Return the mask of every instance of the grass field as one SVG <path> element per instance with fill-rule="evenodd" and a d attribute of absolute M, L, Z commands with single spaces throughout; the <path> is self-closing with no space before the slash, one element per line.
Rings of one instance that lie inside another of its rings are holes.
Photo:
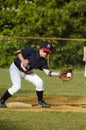
<path fill-rule="evenodd" d="M 86 113 L 78 112 L 77 113 L 73 112 L 50 112 L 46 111 L 40 112 L 20 111 L 12 110 L 2 110 L 1 108 L 0 113 L 0 130 L 40 130 L 86 130 Z M 86 87 L 84 75 L 84 70 L 75 70 L 74 73 L 74 77 L 72 81 L 68 82 L 62 82 L 59 78 L 55 77 L 50 77 L 46 76 L 43 72 L 36 71 L 36 73 L 40 75 L 43 79 L 44 80 L 45 88 L 44 96 L 49 95 L 47 96 L 57 95 L 73 97 L 86 97 Z M 9 70 L 7 69 L 0 69 L 0 96 L 2 96 L 3 92 L 8 89 L 11 85 L 11 83 L 9 75 Z M 35 93 L 35 87 L 31 84 L 26 81 L 22 80 L 22 86 L 21 90 L 14 95 L 14 97 L 23 96 L 36 96 Z"/>

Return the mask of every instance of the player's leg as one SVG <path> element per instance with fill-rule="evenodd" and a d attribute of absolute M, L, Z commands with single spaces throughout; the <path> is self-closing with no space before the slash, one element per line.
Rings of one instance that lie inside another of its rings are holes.
<path fill-rule="evenodd" d="M 36 92 L 38 100 L 39 106 L 46 108 L 49 108 L 51 106 L 49 104 L 45 103 L 43 96 L 44 89 L 44 85 L 43 81 L 37 74 L 33 73 L 29 74 L 27 74 L 25 75 L 25 79 L 32 83 L 36 86 Z"/>
<path fill-rule="evenodd" d="M 21 85 L 21 77 L 20 72 L 16 67 L 14 64 L 14 62 L 10 67 L 10 75 L 12 83 L 13 84 L 12 87 L 7 90 L 3 95 L 0 100 L 0 107 L 6 107 L 5 102 L 8 98 L 9 98 L 20 89 Z"/>

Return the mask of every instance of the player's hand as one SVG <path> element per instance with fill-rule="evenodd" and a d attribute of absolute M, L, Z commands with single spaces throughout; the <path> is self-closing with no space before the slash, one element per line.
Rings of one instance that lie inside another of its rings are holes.
<path fill-rule="evenodd" d="M 27 67 L 29 62 L 28 59 L 24 59 L 21 63 L 21 68 L 25 71 L 27 71 L 26 67 Z"/>
<path fill-rule="evenodd" d="M 27 66 L 29 62 L 28 59 L 24 59 L 22 62 L 22 64 L 24 67 L 28 67 Z"/>

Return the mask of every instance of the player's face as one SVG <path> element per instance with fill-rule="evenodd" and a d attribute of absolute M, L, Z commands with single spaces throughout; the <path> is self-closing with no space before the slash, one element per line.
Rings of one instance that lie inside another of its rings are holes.
<path fill-rule="evenodd" d="M 40 51 L 40 56 L 45 58 L 49 53 L 45 51 L 44 52 L 41 48 Z"/>

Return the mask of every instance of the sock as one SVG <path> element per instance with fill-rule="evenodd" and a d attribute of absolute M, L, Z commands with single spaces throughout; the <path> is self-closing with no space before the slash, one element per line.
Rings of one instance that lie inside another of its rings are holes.
<path fill-rule="evenodd" d="M 43 91 L 36 91 L 36 92 L 38 99 L 38 103 L 40 101 L 44 101 L 43 98 Z"/>
<path fill-rule="evenodd" d="M 8 89 L 1 98 L 1 102 L 4 103 L 5 103 L 5 102 L 8 98 L 12 96 L 8 91 Z"/>

